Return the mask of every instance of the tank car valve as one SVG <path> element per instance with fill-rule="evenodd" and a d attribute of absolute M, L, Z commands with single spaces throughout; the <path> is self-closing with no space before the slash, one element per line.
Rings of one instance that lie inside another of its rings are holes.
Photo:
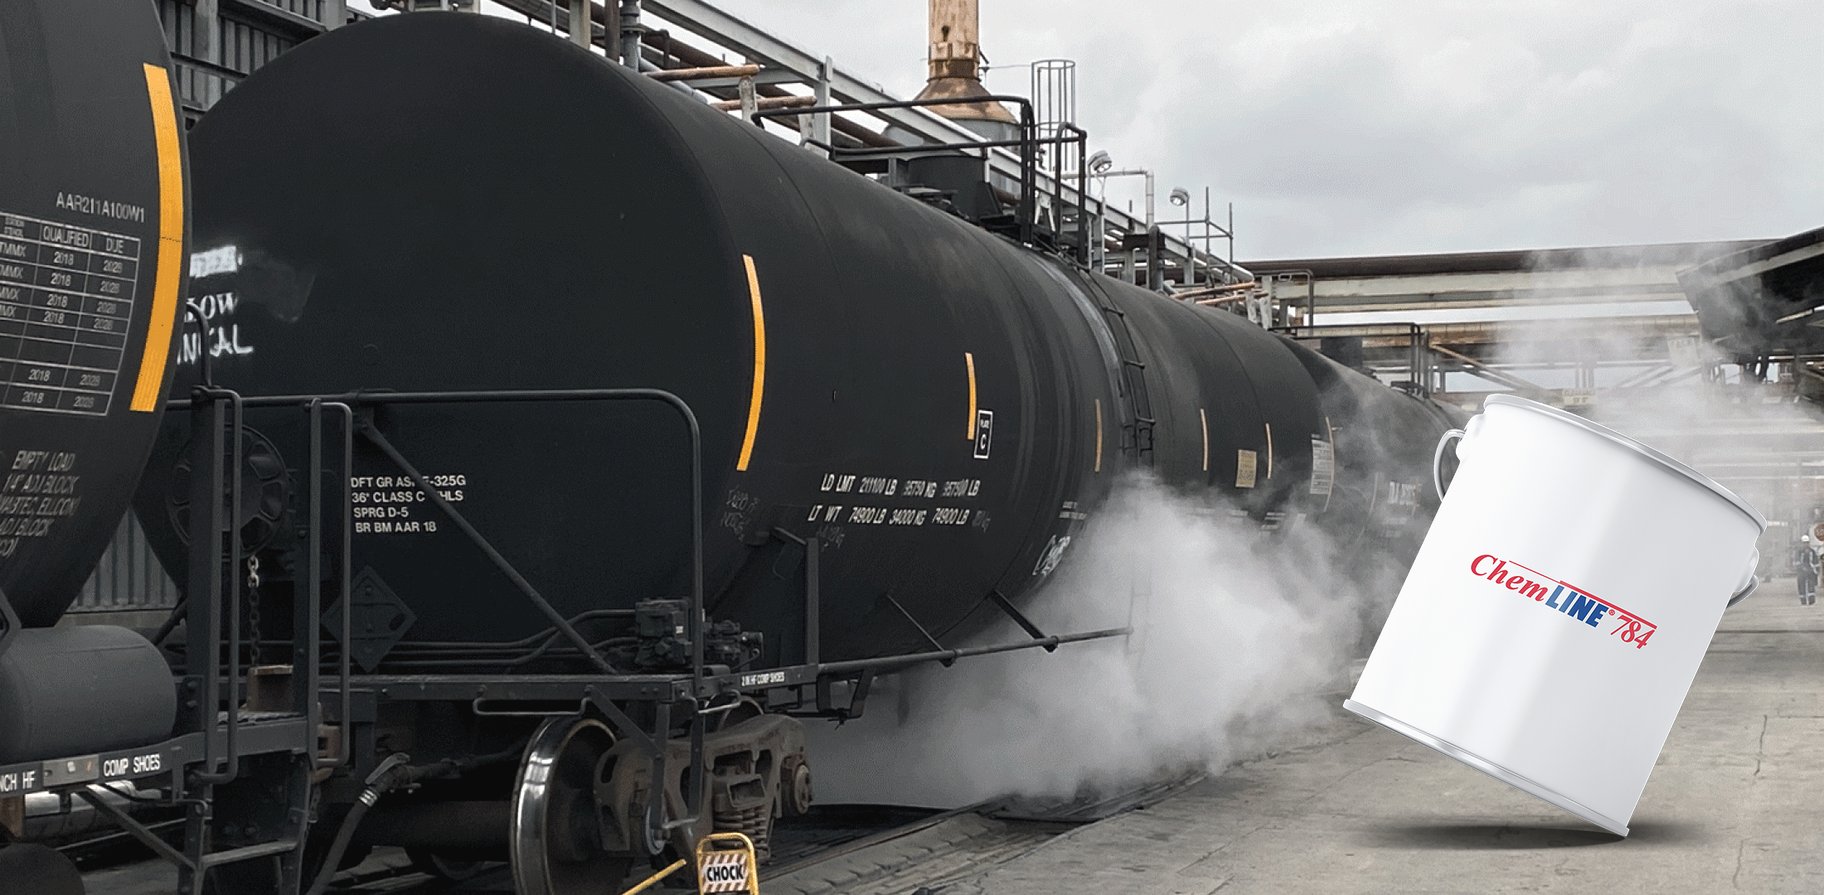
<path fill-rule="evenodd" d="M 688 632 L 688 602 L 681 600 L 645 600 L 635 605 L 635 633 L 639 641 L 633 664 L 643 670 L 689 668 L 692 652 Z M 758 660 L 763 652 L 764 638 L 760 632 L 744 632 L 737 622 L 721 621 L 706 625 L 704 656 L 706 664 L 740 668 Z"/>

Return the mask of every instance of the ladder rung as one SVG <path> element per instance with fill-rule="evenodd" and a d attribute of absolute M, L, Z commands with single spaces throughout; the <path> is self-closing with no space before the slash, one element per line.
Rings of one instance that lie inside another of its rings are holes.
<path fill-rule="evenodd" d="M 291 839 L 245 846 L 204 855 L 199 862 L 199 867 L 204 868 L 225 865 L 294 851 L 298 845 L 295 839 Z"/>

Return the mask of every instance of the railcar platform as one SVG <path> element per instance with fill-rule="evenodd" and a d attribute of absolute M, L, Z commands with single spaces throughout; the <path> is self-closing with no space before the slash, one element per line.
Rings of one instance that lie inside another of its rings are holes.
<path fill-rule="evenodd" d="M 1791 579 L 1775 579 L 1728 614 L 1708 654 L 1632 822 L 1632 835 L 1622 841 L 1407 739 L 1344 714 L 1341 709 L 1303 745 L 1269 758 L 1240 764 L 1156 806 L 1075 830 L 1013 861 L 941 890 L 942 895 L 1051 895 L 1058 892 L 1119 892 L 1131 895 L 1201 895 L 1205 893 L 1728 892 L 1824 892 L 1824 620 L 1824 606 L 1800 607 Z"/>

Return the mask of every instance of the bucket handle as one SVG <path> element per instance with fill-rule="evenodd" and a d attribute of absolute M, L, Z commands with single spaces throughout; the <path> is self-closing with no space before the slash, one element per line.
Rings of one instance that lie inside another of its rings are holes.
<path fill-rule="evenodd" d="M 1751 556 L 1744 582 L 1731 597 L 1725 608 L 1732 607 L 1745 599 L 1755 591 L 1759 584 L 1758 570 L 1760 555 L 1757 548 Z"/>
<path fill-rule="evenodd" d="M 1442 464 L 1445 448 L 1453 440 L 1460 439 L 1465 436 L 1465 429 L 1451 429 L 1443 434 L 1435 450 L 1432 468 L 1434 484 L 1434 489 L 1441 500 L 1446 490 L 1441 481 Z"/>

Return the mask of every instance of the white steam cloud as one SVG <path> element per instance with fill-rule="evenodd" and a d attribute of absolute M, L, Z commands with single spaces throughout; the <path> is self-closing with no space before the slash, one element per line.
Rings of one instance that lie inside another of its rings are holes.
<path fill-rule="evenodd" d="M 1147 478 L 1133 477 L 1101 512 L 1080 548 L 1035 599 L 1029 613 L 1047 633 L 1120 627 L 1131 622 L 1135 632 L 1128 638 L 965 660 L 952 667 L 916 671 L 878 685 L 862 720 L 814 733 L 818 801 L 886 803 L 952 807 L 1003 795 L 1068 796 L 1184 770 L 1218 770 L 1234 761 L 1285 744 L 1324 713 L 1347 683 L 1350 662 L 1359 655 L 1364 617 L 1383 617 L 1404 570 L 1395 569 L 1357 587 L 1343 586 L 1327 539 L 1310 523 L 1265 537 L 1254 522 L 1168 491 Z M 1009 624 L 983 637 L 999 643 L 1025 636 Z"/>
<path fill-rule="evenodd" d="M 1824 414 L 1802 397 L 1790 363 L 1776 362 L 1767 367 L 1768 381 L 1735 365 L 1738 360 L 1702 338 L 1687 306 L 1659 316 L 1620 316 L 1603 319 L 1536 320 L 1495 326 L 1488 359 L 1540 388 L 1578 387 L 1589 390 L 1587 404 L 1572 409 L 1663 452 L 1714 478 L 1762 512 L 1771 523 L 1760 544 L 1765 576 L 1790 573 L 1796 538 L 1814 520 L 1824 499 Z M 1738 247 L 1721 244 L 1691 247 L 1631 271 L 1669 277 Z M 1551 263 L 1557 268 L 1619 271 L 1614 250 L 1594 249 L 1573 256 L 1558 252 Z M 1599 311 L 1620 312 L 1620 306 L 1598 304 Z M 1453 384 L 1470 384 L 1466 375 L 1453 377 Z M 1742 292 L 1739 301 L 1756 301 L 1752 292 Z"/>

